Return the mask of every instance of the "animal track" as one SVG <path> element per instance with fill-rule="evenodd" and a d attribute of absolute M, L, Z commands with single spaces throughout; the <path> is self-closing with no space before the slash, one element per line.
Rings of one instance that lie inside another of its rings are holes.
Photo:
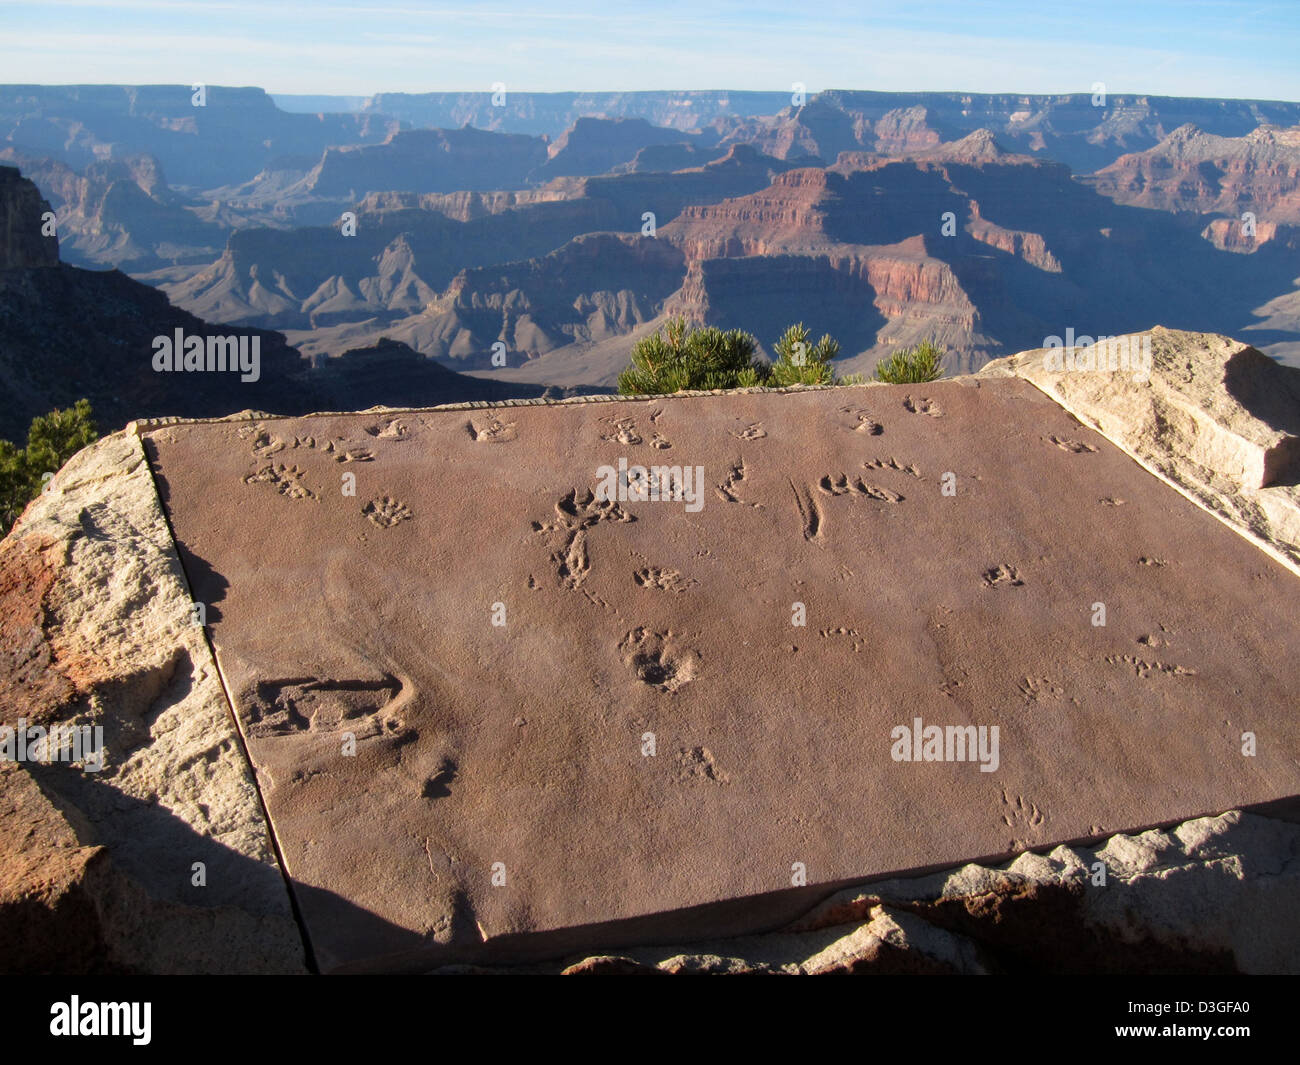
<path fill-rule="evenodd" d="M 1003 788 L 1001 794 L 1001 821 L 1009 828 L 1018 832 L 1040 829 L 1046 822 L 1046 816 L 1035 804 L 1018 795 L 1013 797 Z M 1010 849 L 1023 849 L 1029 843 L 1025 838 L 1013 837 L 1009 842 Z"/>
<path fill-rule="evenodd" d="M 742 430 L 738 432 L 732 431 L 731 434 L 734 438 L 750 441 L 764 438 L 768 435 L 763 427 L 761 422 L 756 422 L 748 425 Z"/>
<path fill-rule="evenodd" d="M 628 632 L 618 646 L 624 657 L 625 662 L 642 682 L 663 692 L 675 692 L 696 677 L 700 662 L 699 653 L 691 649 L 676 650 L 674 635 L 670 632 L 661 634 L 639 627 Z"/>
<path fill-rule="evenodd" d="M 1140 565 L 1151 567 L 1163 567 L 1168 565 L 1168 561 L 1160 558 L 1149 556 L 1142 556 L 1138 561 Z"/>
<path fill-rule="evenodd" d="M 331 440 L 321 443 L 314 437 L 309 435 L 302 437 L 294 436 L 290 444 L 282 438 L 268 433 L 265 429 L 258 427 L 252 438 L 252 454 L 257 457 L 267 457 L 287 449 L 305 448 L 311 450 L 318 450 L 333 457 L 335 462 L 372 461 L 374 456 L 368 449 L 360 447 L 346 447 Z M 344 438 L 337 438 L 341 443 Z"/>
<path fill-rule="evenodd" d="M 392 419 L 363 429 L 370 436 L 388 440 L 403 440 L 409 436 L 409 430 L 403 421 L 399 419 Z"/>
<path fill-rule="evenodd" d="M 683 747 L 678 754 L 678 780 L 685 782 L 709 781 L 722 785 L 730 784 L 730 776 L 720 769 L 712 752 L 703 746 L 689 749 Z"/>
<path fill-rule="evenodd" d="M 373 461 L 373 453 L 364 448 L 352 448 L 336 447 L 334 442 L 330 440 L 323 449 L 325 453 L 333 455 L 335 461 L 340 463 L 353 462 L 366 462 Z"/>
<path fill-rule="evenodd" d="M 836 496 L 851 494 L 860 494 L 883 502 L 898 503 L 905 499 L 902 495 L 881 487 L 868 484 L 860 478 L 853 481 L 844 473 L 833 479 L 830 475 L 823 476 L 818 483 L 818 488 L 825 494 Z"/>
<path fill-rule="evenodd" d="M 915 401 L 909 394 L 903 401 L 904 408 L 912 413 L 918 413 L 933 417 L 943 417 L 943 410 L 937 402 L 925 397 Z"/>
<path fill-rule="evenodd" d="M 1104 497 L 1099 501 L 1104 505 L 1114 507 L 1125 505 L 1127 501 L 1121 498 L 1113 497 Z"/>
<path fill-rule="evenodd" d="M 374 524 L 383 528 L 391 528 L 406 520 L 411 520 L 413 516 L 411 510 L 407 505 L 386 496 L 380 499 L 372 500 L 362 508 L 362 513 Z"/>
<path fill-rule="evenodd" d="M 1025 676 L 1018 685 L 1018 690 L 1026 702 L 1037 702 L 1045 697 L 1060 698 L 1064 696 L 1064 689 L 1047 678 L 1037 678 Z"/>
<path fill-rule="evenodd" d="M 421 797 L 430 799 L 450 797 L 450 784 L 456 780 L 459 768 L 455 760 L 448 757 L 443 757 L 435 774 L 426 781 L 421 790 Z"/>
<path fill-rule="evenodd" d="M 1098 448 L 1085 442 L 1071 440 L 1054 435 L 1047 438 L 1060 449 L 1075 454 L 1098 452 Z"/>
<path fill-rule="evenodd" d="M 874 459 L 862 463 L 864 469 L 889 469 L 905 473 L 917 479 L 923 479 L 920 471 L 914 464 L 904 465 L 900 464 L 895 458 L 892 457 L 886 460 Z"/>
<path fill-rule="evenodd" d="M 1145 678 L 1153 674 L 1177 676 L 1192 676 L 1197 675 L 1197 671 L 1179 666 L 1144 660 L 1132 655 L 1108 655 L 1105 660 L 1111 664 L 1124 664 L 1133 668 L 1135 675 L 1141 678 Z"/>
<path fill-rule="evenodd" d="M 472 438 L 477 442 L 502 443 L 515 440 L 517 436 L 515 422 L 503 422 L 496 417 L 490 420 L 476 424 L 474 420 L 467 421 L 467 430 Z"/>
<path fill-rule="evenodd" d="M 287 445 L 283 439 L 268 433 L 265 429 L 258 428 L 252 440 L 252 454 L 257 457 L 268 457 L 285 449 Z"/>
<path fill-rule="evenodd" d="M 301 678 L 259 682 L 243 702 L 247 709 L 249 736 L 264 738 L 311 733 L 333 733 L 350 731 L 359 739 L 382 735 L 413 737 L 413 730 L 407 730 L 399 711 L 413 698 L 414 690 L 408 679 L 387 675 L 378 681 Z"/>
<path fill-rule="evenodd" d="M 857 629 L 840 627 L 819 630 L 819 637 L 828 638 L 835 636 L 846 636 L 852 639 L 852 648 L 854 652 L 860 652 L 865 645 L 865 640 Z"/>
<path fill-rule="evenodd" d="M 654 567 L 646 567 L 634 572 L 634 578 L 637 584 L 642 587 L 647 587 L 679 593 L 689 587 L 699 583 L 693 579 L 684 577 L 676 570 L 665 570 Z"/>
<path fill-rule="evenodd" d="M 292 499 L 307 499 L 318 500 L 318 496 L 303 484 L 304 471 L 298 466 L 287 466 L 283 464 L 273 464 L 262 467 L 254 473 L 243 478 L 245 484 L 263 483 L 270 484 L 280 494 Z"/>
<path fill-rule="evenodd" d="M 597 500 L 592 490 L 587 490 L 582 497 L 578 496 L 576 490 L 571 490 L 555 504 L 556 513 L 565 527 L 576 529 L 588 528 L 602 521 L 630 522 L 637 520 L 614 500 Z"/>
<path fill-rule="evenodd" d="M 580 587 L 590 570 L 585 531 L 603 521 L 631 522 L 637 519 L 613 500 L 597 500 L 589 489 L 579 498 L 576 489 L 570 491 L 554 504 L 558 521 L 544 524 L 533 521 L 533 532 L 545 535 L 561 534 L 564 542 L 550 556 L 562 584 L 571 589 Z"/>
<path fill-rule="evenodd" d="M 727 478 L 723 484 L 715 486 L 715 491 L 719 498 L 725 501 L 733 503 L 739 503 L 750 506 L 756 509 L 763 509 L 763 505 L 758 503 L 751 503 L 741 499 L 735 494 L 733 490 L 739 482 L 744 481 L 746 477 L 744 461 L 740 460 L 730 467 Z"/>
<path fill-rule="evenodd" d="M 585 530 L 579 529 L 574 531 L 562 548 L 551 555 L 552 561 L 556 564 L 558 577 L 566 587 L 573 589 L 580 587 L 591 569 L 587 553 Z"/>
<path fill-rule="evenodd" d="M 856 424 L 852 426 L 851 430 L 857 433 L 867 435 L 881 435 L 883 431 L 883 426 L 872 419 L 867 411 L 851 407 L 841 407 L 839 412 L 853 414 L 856 420 Z"/>
<path fill-rule="evenodd" d="M 614 441 L 626 445 L 637 445 L 644 442 L 638 431 L 634 420 L 629 418 L 612 420 L 612 426 L 606 433 L 602 433 L 600 439 L 607 441 Z"/>
<path fill-rule="evenodd" d="M 802 495 L 791 478 L 789 482 L 795 497 L 797 509 L 803 526 L 803 536 L 808 542 L 819 543 L 823 540 L 823 520 L 821 512 L 810 490 L 806 490 Z"/>
<path fill-rule="evenodd" d="M 1019 587 L 1024 585 L 1024 581 L 1015 567 L 1004 563 L 983 572 L 983 581 L 986 587 L 993 587 L 1001 583 L 1005 583 L 1012 587 Z"/>

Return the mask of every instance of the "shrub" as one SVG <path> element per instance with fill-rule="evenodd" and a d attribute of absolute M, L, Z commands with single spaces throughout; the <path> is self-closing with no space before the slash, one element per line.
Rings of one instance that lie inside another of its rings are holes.
<path fill-rule="evenodd" d="M 46 473 L 54 473 L 79 450 L 95 441 L 99 436 L 88 399 L 80 399 L 72 408 L 57 410 L 35 418 L 30 425 L 26 447 L 20 449 L 8 441 L 0 440 L 0 530 L 7 534 L 27 504 L 44 488 Z"/>
<path fill-rule="evenodd" d="M 829 334 L 824 335 L 815 345 L 808 344 L 809 330 L 802 322 L 788 328 L 776 344 L 774 349 L 778 357 L 771 369 L 772 383 L 782 387 L 796 384 L 815 385 L 829 385 L 837 382 L 830 362 L 839 354 L 840 346 Z"/>
<path fill-rule="evenodd" d="M 755 361 L 757 343 L 754 337 L 740 330 L 723 331 L 715 327 L 688 328 L 685 317 L 670 318 L 654 335 L 642 339 L 633 348 L 632 363 L 618 378 L 618 391 L 623 394 L 663 394 L 686 390 L 704 390 L 749 387 L 765 384 L 769 368 Z"/>
<path fill-rule="evenodd" d="M 945 352 L 930 340 L 925 340 L 913 348 L 903 348 L 876 365 L 875 376 L 877 380 L 889 383 L 923 383 L 937 380 L 945 374 L 941 363 Z"/>

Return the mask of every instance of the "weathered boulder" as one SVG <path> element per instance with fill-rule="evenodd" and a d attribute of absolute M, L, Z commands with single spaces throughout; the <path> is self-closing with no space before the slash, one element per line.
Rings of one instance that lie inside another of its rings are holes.
<path fill-rule="evenodd" d="M 12 729 L 63 726 L 100 730 L 97 758 L 0 762 L 0 972 L 293 972 L 304 968 L 303 949 L 256 791 L 203 630 L 191 624 L 191 597 L 137 436 L 120 432 L 81 452 L 60 471 L 0 546 L 0 723 Z"/>

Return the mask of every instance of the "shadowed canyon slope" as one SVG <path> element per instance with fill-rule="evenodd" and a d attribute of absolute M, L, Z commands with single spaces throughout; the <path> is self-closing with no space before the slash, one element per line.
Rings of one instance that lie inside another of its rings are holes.
<path fill-rule="evenodd" d="M 365 345 L 315 366 L 279 334 L 246 326 L 213 325 L 169 303 L 164 294 L 117 271 L 91 271 L 60 263 L 56 237 L 41 235 L 50 207 L 33 184 L 11 167 L 0 167 L 0 438 L 22 441 L 33 418 L 88 397 L 102 429 L 120 428 L 133 418 L 152 415 L 215 416 L 250 408 L 286 413 L 411 401 L 433 403 L 542 395 L 542 387 L 475 380 L 459 375 L 393 343 Z M 248 339 L 258 357 L 255 380 L 242 380 L 238 371 L 158 372 L 154 366 L 157 338 L 173 339 L 178 331 L 183 337 Z"/>

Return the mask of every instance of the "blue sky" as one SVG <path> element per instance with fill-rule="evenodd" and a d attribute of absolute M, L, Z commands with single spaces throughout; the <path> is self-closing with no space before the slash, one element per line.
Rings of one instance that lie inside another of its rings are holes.
<path fill-rule="evenodd" d="M 826 88 L 1000 92 L 1086 92 L 1099 80 L 1109 92 L 1300 100 L 1300 0 L 1152 0 L 1077 0 L 1073 3 L 949 0 L 785 2 L 521 3 L 497 0 L 427 3 L 411 0 L 365 3 L 252 0 L 0 0 L 0 82 L 256 85 L 273 92 L 366 95 L 381 91 L 473 91 L 503 81 L 510 91 L 681 89 L 721 88 L 787 91 L 797 81 L 813 92 Z"/>

